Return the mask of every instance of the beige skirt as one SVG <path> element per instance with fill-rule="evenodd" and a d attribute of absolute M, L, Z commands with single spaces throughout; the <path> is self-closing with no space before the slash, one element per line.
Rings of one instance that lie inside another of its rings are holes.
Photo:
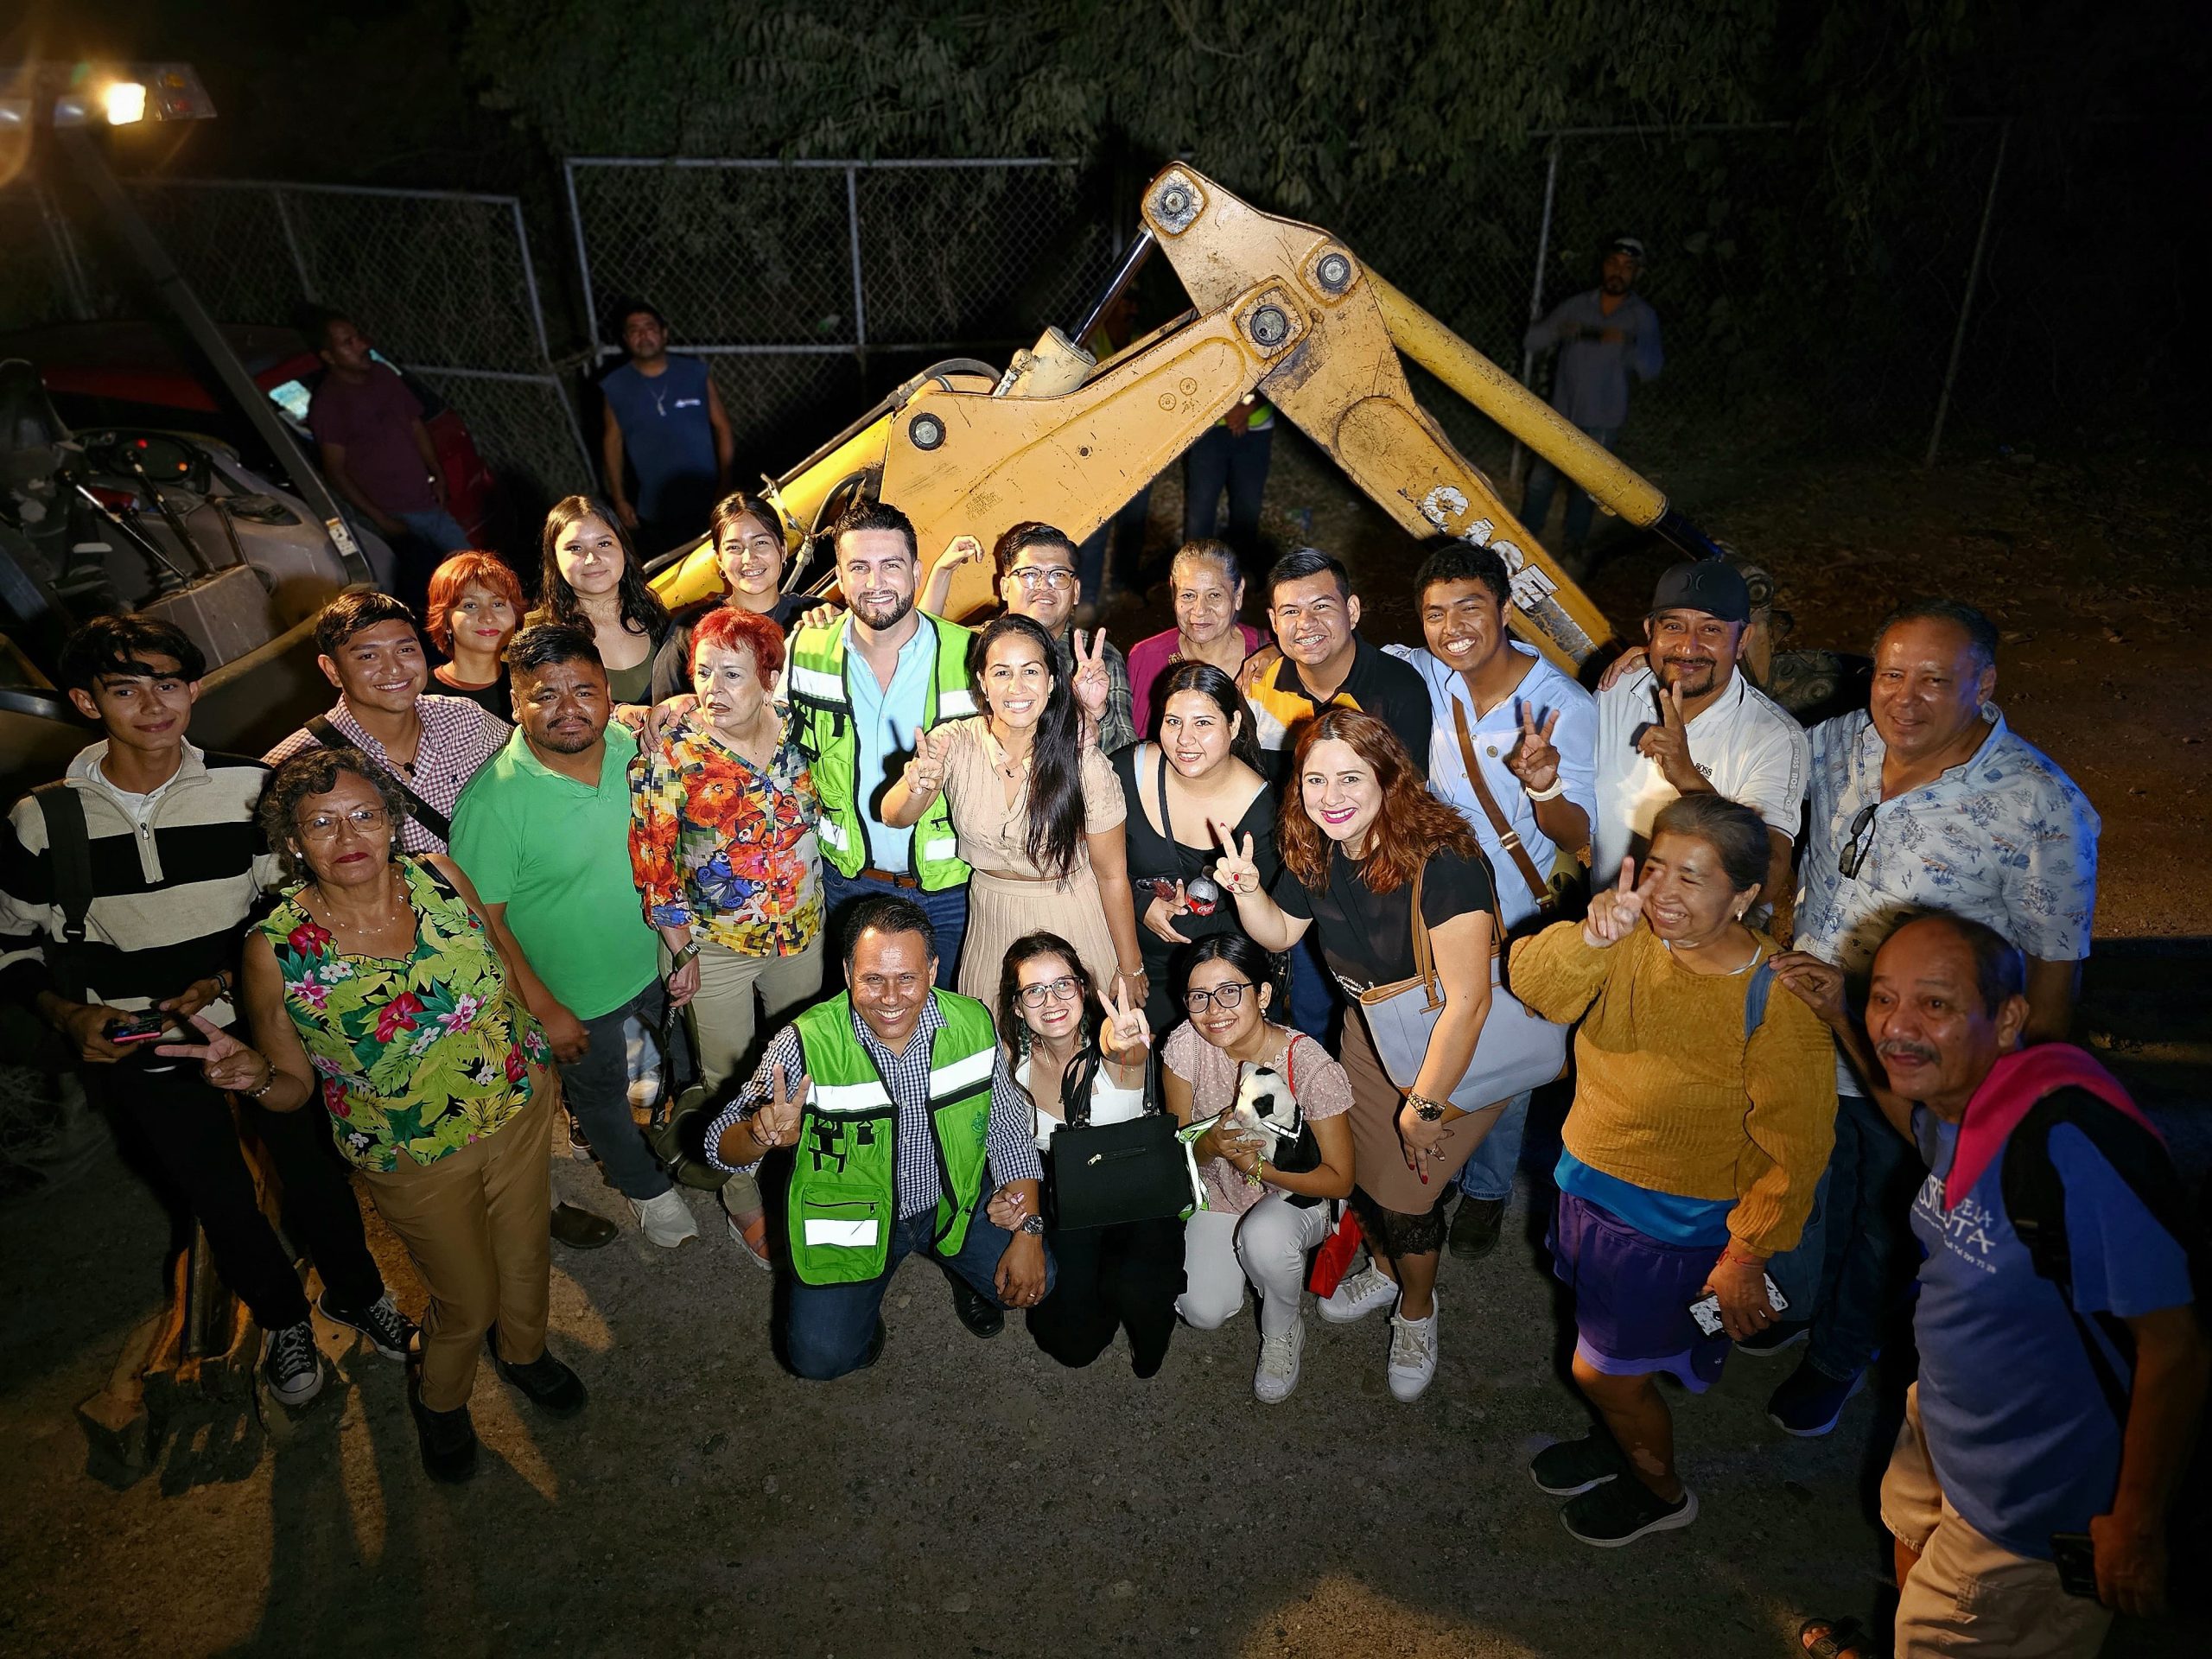
<path fill-rule="evenodd" d="M 1357 1186 L 1383 1209 L 1410 1216 L 1427 1215 L 1447 1195 L 1457 1175 L 1486 1135 L 1497 1114 L 1493 1111 L 1457 1119 L 1442 1131 L 1446 1155 L 1440 1163 L 1432 1163 L 1427 1184 L 1409 1168 L 1396 1125 L 1404 1096 L 1390 1079 L 1372 1044 L 1357 1001 L 1348 1005 L 1343 1024 L 1341 1063 L 1348 1076 L 1354 1102 L 1350 1116 L 1355 1149 L 1355 1180 Z"/>
<path fill-rule="evenodd" d="M 1073 946 L 1097 988 L 1109 989 L 1119 963 L 1095 874 L 1085 861 L 1064 882 L 1010 880 L 978 870 L 972 873 L 969 890 L 969 912 L 956 983 L 960 993 L 984 1001 L 995 1014 L 1004 959 L 1009 948 L 1024 935 L 1039 931 L 1052 931 Z"/>

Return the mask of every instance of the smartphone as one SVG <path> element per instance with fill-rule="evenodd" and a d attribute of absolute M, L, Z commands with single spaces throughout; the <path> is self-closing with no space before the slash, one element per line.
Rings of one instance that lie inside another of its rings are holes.
<path fill-rule="evenodd" d="M 1719 1335 L 1724 1328 L 1717 1293 L 1713 1293 L 1688 1305 L 1688 1312 L 1707 1337 Z M 1786 1312 L 1789 1305 L 1770 1275 L 1763 1275 L 1770 1308 L 1777 1315 Z"/>
<path fill-rule="evenodd" d="M 2054 1533 L 2050 1538 L 2054 1560 L 2063 1592 L 2070 1596 L 2094 1600 L 2098 1599 L 2093 1541 L 2087 1533 Z"/>
<path fill-rule="evenodd" d="M 111 1043 L 124 1046 L 155 1039 L 166 1034 L 173 1025 L 173 1017 L 164 1011 L 155 1009 L 128 1018 L 109 1021 L 104 1029 L 104 1035 Z"/>

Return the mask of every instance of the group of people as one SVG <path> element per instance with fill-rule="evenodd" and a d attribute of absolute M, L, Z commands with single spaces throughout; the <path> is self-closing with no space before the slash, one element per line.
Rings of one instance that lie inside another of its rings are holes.
<path fill-rule="evenodd" d="M 543 1410 L 581 1410 L 585 1385 L 546 1345 L 550 1243 L 604 1243 L 612 1224 L 549 1196 L 556 1128 L 624 1194 L 645 1238 L 674 1249 L 697 1230 L 632 1104 L 644 1049 L 677 1065 L 685 1023 L 713 1108 L 702 1135 L 741 1256 L 789 1279 L 780 1350 L 800 1377 L 836 1378 L 882 1351 L 886 1287 L 906 1255 L 933 1257 L 966 1328 L 988 1338 L 1018 1308 L 1045 1352 L 1080 1367 L 1125 1340 L 1139 1376 L 1159 1370 L 1179 1325 L 1212 1332 L 1255 1300 L 1255 1397 L 1280 1402 L 1299 1385 L 1309 1283 L 1330 1325 L 1387 1315 L 1386 1386 L 1412 1402 L 1438 1372 L 1443 1257 L 1495 1248 L 1534 1089 L 1572 1074 L 1548 1244 L 1575 1308 L 1574 1377 L 1592 1421 L 1531 1464 L 1574 1537 L 1608 1548 L 1694 1520 L 1659 1377 L 1701 1393 L 1732 1353 L 1804 1352 L 1769 1405 L 1789 1433 L 1833 1431 L 1918 1266 L 1921 1376 L 1884 1493 L 1904 1587 L 1900 1651 L 1999 1604 L 2053 1652 L 2090 1651 L 2111 1609 L 2156 1602 L 2161 1524 L 2208 1367 L 2164 1153 L 2117 1084 L 2064 1039 L 2094 910 L 2098 819 L 2080 791 L 1998 712 L 1995 631 L 1963 604 L 1913 603 L 1880 628 L 1868 708 L 1806 731 L 1745 673 L 1746 583 L 1722 561 L 1669 569 L 1632 650 L 1592 692 L 1516 639 L 1504 561 L 1465 541 L 1433 546 L 1415 580 L 1422 643 L 1376 646 L 1344 565 L 1305 548 L 1261 578 L 1262 639 L 1235 551 L 1197 539 L 1173 563 L 1175 626 L 1122 652 L 1076 622 L 1078 545 L 1035 522 L 925 557 L 893 505 L 860 501 L 827 532 L 842 605 L 786 594 L 791 529 L 768 502 L 737 493 L 711 510 L 722 596 L 671 617 L 647 584 L 625 512 L 575 496 L 546 519 L 535 609 L 499 559 L 461 552 L 433 574 L 427 618 L 370 591 L 333 601 L 316 635 L 335 704 L 257 761 L 203 753 L 187 737 L 202 658 L 182 632 L 143 616 L 99 618 L 70 642 L 66 690 L 105 735 L 13 811 L 0 853 L 0 987 L 39 1007 L 190 1200 L 224 1275 L 268 1333 L 268 1386 L 302 1402 L 322 1385 L 303 1294 L 238 1152 L 232 1103 L 268 1150 L 327 1315 L 419 1365 L 415 1413 L 429 1473 L 466 1478 L 477 1353 Z M 1162 1113 L 1187 1149 L 1187 1211 L 1065 1225 L 1054 1142 Z M 385 1292 L 331 1141 L 410 1255 L 430 1299 L 418 1334 Z M 950 564 L 989 559 L 1003 612 L 971 628 L 920 604 Z M 2093 1540 L 2094 1597 L 2065 1596 L 2054 1559 L 2075 1533 Z M 1364 1266 L 1309 1278 L 1318 1247 L 1358 1238 Z"/>

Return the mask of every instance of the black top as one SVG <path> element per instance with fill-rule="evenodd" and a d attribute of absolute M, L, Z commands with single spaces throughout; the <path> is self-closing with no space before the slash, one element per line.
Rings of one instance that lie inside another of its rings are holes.
<path fill-rule="evenodd" d="M 1176 947 L 1143 925 L 1142 917 L 1154 895 L 1150 883 L 1160 879 L 1188 884 L 1202 876 L 1210 881 L 1219 854 L 1216 846 L 1190 847 L 1154 829 L 1142 803 L 1160 804 L 1164 757 L 1156 744 L 1141 743 L 1110 756 L 1128 808 L 1125 826 L 1128 868 L 1138 922 L 1138 941 L 1150 988 L 1146 1011 L 1156 1033 L 1165 1032 L 1184 1017 L 1173 1001 Z M 1275 844 L 1275 804 L 1272 792 L 1262 788 L 1232 829 L 1238 838 L 1249 832 L 1253 838 L 1255 861 L 1263 886 L 1274 880 L 1280 867 Z M 1190 941 L 1242 930 L 1233 899 L 1225 891 L 1216 894 L 1211 914 L 1185 913 L 1174 925 Z M 1140 795 L 1135 765 L 1141 753 L 1146 761 Z M 1186 834 L 1204 830 L 1202 820 L 1180 824 Z"/>
<path fill-rule="evenodd" d="M 1418 775 L 1426 777 L 1433 719 L 1428 689 L 1419 672 L 1408 664 L 1373 645 L 1363 635 L 1354 632 L 1355 657 L 1343 685 L 1328 699 L 1317 698 L 1302 680 L 1300 664 L 1287 657 L 1279 664 L 1274 682 L 1278 691 L 1300 697 L 1318 709 L 1329 706 L 1350 706 L 1382 720 L 1390 728 L 1406 750 Z M 1295 743 L 1268 753 L 1277 783 L 1287 779 Z"/>
<path fill-rule="evenodd" d="M 495 681 L 487 686 L 465 690 L 449 683 L 434 675 L 427 690 L 430 694 L 448 696 L 474 702 L 504 723 L 512 726 L 516 722 L 509 671 L 503 665 Z"/>
<path fill-rule="evenodd" d="M 1288 915 L 1312 918 L 1331 969 L 1362 986 L 1395 982 L 1410 978 L 1415 973 L 1411 932 L 1411 884 L 1382 895 L 1372 892 L 1365 882 L 1363 864 L 1332 845 L 1327 887 L 1310 891 L 1286 867 L 1270 890 L 1276 902 Z M 1479 860 L 1466 858 L 1446 849 L 1435 853 L 1425 865 L 1421 878 L 1422 916 L 1432 931 L 1462 913 L 1491 912 L 1494 900 L 1489 872 Z"/>
<path fill-rule="evenodd" d="M 698 621 L 726 601 L 719 597 L 677 612 L 670 632 L 654 656 L 649 692 L 650 700 L 656 703 L 693 690 L 690 664 L 692 634 Z M 804 611 L 823 601 L 816 595 L 799 591 L 781 595 L 767 614 L 778 627 L 788 634 Z"/>

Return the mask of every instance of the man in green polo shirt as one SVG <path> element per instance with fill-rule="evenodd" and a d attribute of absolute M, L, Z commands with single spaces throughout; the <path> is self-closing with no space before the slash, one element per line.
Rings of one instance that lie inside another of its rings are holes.
<path fill-rule="evenodd" d="M 613 1182 L 630 1200 L 645 1237 L 669 1249 L 696 1236 L 696 1223 L 639 1131 L 629 1106 L 625 1027 L 632 1017 L 657 1030 L 664 1007 L 657 934 L 645 921 L 629 861 L 630 798 L 627 775 L 637 740 L 624 726 L 608 724 L 611 703 L 604 667 L 590 633 L 572 626 L 548 623 L 522 630 L 505 648 L 518 725 L 509 741 L 470 779 L 454 810 L 451 854 L 474 882 L 516 972 L 517 988 L 544 1029 L 560 1066 L 564 1099 Z"/>

